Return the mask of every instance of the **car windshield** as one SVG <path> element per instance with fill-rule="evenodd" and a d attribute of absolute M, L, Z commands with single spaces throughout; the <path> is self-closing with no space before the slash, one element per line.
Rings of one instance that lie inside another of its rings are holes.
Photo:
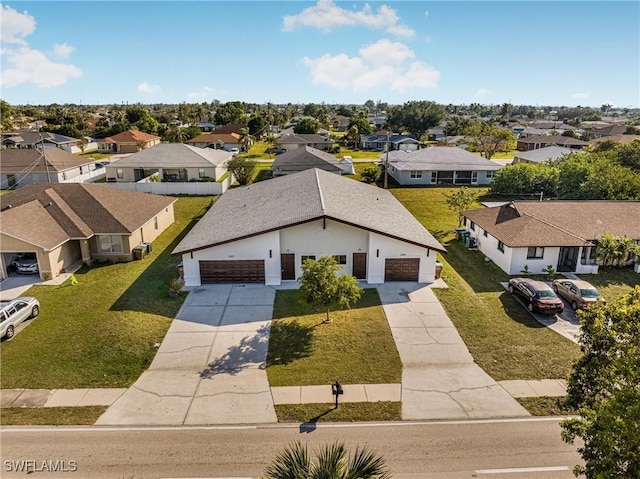
<path fill-rule="evenodd" d="M 580 290 L 582 298 L 597 298 L 600 296 L 599 292 L 595 289 L 582 289 Z"/>
<path fill-rule="evenodd" d="M 538 292 L 539 298 L 544 299 L 555 299 L 556 297 L 555 293 L 551 290 L 542 290 Z"/>

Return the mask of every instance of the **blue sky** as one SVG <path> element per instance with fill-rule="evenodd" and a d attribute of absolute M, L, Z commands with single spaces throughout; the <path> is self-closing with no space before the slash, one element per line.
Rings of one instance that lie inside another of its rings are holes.
<path fill-rule="evenodd" d="M 640 1 L 586 1 L 546 2 L 538 1 L 336 2 L 322 0 L 314 2 L 272 1 L 27 2 L 2 2 L 2 58 L 1 97 L 12 104 L 201 102 L 210 100 L 287 103 L 363 103 L 369 99 L 396 104 L 411 100 L 431 100 L 443 103 L 505 103 L 540 105 L 612 105 L 633 108 L 640 106 Z"/>

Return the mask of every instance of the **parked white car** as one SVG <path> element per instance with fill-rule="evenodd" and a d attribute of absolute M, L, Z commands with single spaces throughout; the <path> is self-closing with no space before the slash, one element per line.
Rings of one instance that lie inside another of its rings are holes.
<path fill-rule="evenodd" d="M 10 301 L 4 301 L 0 302 L 0 337 L 10 339 L 15 335 L 15 329 L 19 324 L 28 319 L 37 317 L 39 314 L 39 304 L 38 300 L 32 297 L 19 297 Z"/>
<path fill-rule="evenodd" d="M 239 149 L 237 148 L 231 148 L 230 151 L 231 152 L 233 156 L 237 156 L 239 153 Z"/>

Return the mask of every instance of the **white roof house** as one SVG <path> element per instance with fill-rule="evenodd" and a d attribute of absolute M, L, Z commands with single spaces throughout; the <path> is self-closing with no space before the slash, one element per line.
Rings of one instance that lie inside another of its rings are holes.
<path fill-rule="evenodd" d="M 436 253 L 445 251 L 438 241 L 416 220 L 392 194 L 385 190 L 318 169 L 310 169 L 231 190 L 220 198 L 172 252 L 182 255 L 186 285 L 194 286 L 206 283 L 240 283 L 253 282 L 277 285 L 284 281 L 292 281 L 300 276 L 302 261 L 332 254 L 345 272 L 370 283 L 392 281 L 415 281 L 426 283 L 434 281 Z"/>
<path fill-rule="evenodd" d="M 560 159 L 572 153 L 576 153 L 574 149 L 554 145 L 543 148 L 521 152 L 518 152 L 514 157 L 513 163 L 542 163 L 547 161 Z"/>
<path fill-rule="evenodd" d="M 458 147 L 438 146 L 414 151 L 397 151 L 389 152 L 388 159 L 386 152 L 379 156 L 383 163 L 388 162 L 388 172 L 400 185 L 441 184 L 458 184 L 462 185 L 485 184 L 490 183 L 496 171 L 504 166 Z"/>

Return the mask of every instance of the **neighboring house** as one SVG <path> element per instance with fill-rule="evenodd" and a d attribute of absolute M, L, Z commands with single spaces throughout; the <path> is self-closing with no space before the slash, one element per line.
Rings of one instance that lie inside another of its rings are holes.
<path fill-rule="evenodd" d="M 229 151 L 233 148 L 242 149 L 241 136 L 236 133 L 221 133 L 214 132 L 210 133 L 204 133 L 186 141 L 185 144 L 200 148 L 206 148 Z"/>
<path fill-rule="evenodd" d="M 132 259 L 132 249 L 144 242 L 150 243 L 174 221 L 173 205 L 175 198 L 116 190 L 103 185 L 71 184 L 33 184 L 4 195 L 0 196 L 0 259 L 2 264 L 0 274 L 4 275 L 12 258 L 21 253 L 36 253 L 41 279 L 52 279 L 73 266 L 94 261 L 128 261 Z"/>
<path fill-rule="evenodd" d="M 215 127 L 213 131 L 218 134 L 228 134 L 232 133 L 240 135 L 241 130 L 247 128 L 247 125 L 243 123 L 230 123 L 232 124 L 223 125 Z"/>
<path fill-rule="evenodd" d="M 376 133 L 367 135 L 364 134 L 360 135 L 360 147 L 363 149 L 379 151 L 385 151 L 388 143 L 390 151 L 398 150 L 405 151 L 414 151 L 419 148 L 420 142 L 411 137 L 406 135 L 394 134 L 389 135 L 385 134 Z"/>
<path fill-rule="evenodd" d="M 640 135 L 635 135 L 619 134 L 621 135 L 616 135 L 597 138 L 590 141 L 589 144 L 596 145 L 602 142 L 607 141 L 611 141 L 620 144 L 629 144 L 637 140 L 640 140 Z"/>
<path fill-rule="evenodd" d="M 301 172 L 230 190 L 217 201 L 172 252 L 182 256 L 186 286 L 196 286 L 207 283 L 260 283 L 278 285 L 285 281 L 294 281 L 302 274 L 301 265 L 307 259 L 318 259 L 329 254 L 335 257 L 343 272 L 372 284 L 394 281 L 434 282 L 436 253 L 445 251 L 438 241 L 413 217 L 391 193 L 385 190 L 318 169 L 309 169 Z"/>
<path fill-rule="evenodd" d="M 617 135 L 622 135 L 627 131 L 627 126 L 623 124 L 616 124 L 614 125 L 608 125 L 604 127 L 593 129 L 589 132 L 590 137 L 595 138 L 599 138 Z"/>
<path fill-rule="evenodd" d="M 206 122 L 201 122 L 197 124 L 198 128 L 203 132 L 211 132 L 215 129 L 216 125 L 214 123 Z"/>
<path fill-rule="evenodd" d="M 386 124 L 388 117 L 387 113 L 383 111 L 384 112 L 373 112 L 368 115 L 368 122 L 373 126 L 374 130 L 380 129 Z"/>
<path fill-rule="evenodd" d="M 522 151 L 527 151 L 542 148 L 549 146 L 562 146 L 574 149 L 581 149 L 588 145 L 588 143 L 584 141 L 570 137 L 567 137 L 559 135 L 536 135 L 519 138 L 517 140 L 517 150 Z"/>
<path fill-rule="evenodd" d="M 515 154 L 513 163 L 530 163 L 534 164 L 539 163 L 543 163 L 548 161 L 561 159 L 570 154 L 576 152 L 570 148 L 555 146 L 549 146 L 543 148 L 522 152 Z"/>
<path fill-rule="evenodd" d="M 93 177 L 102 175 L 104 171 L 97 170 L 94 161 L 87 158 L 69 153 L 61 149 L 53 148 L 43 150 L 32 148 L 15 148 L 2 151 L 0 165 L 0 189 L 17 188 L 34 183 L 57 183 L 90 181 Z"/>
<path fill-rule="evenodd" d="M 330 121 L 334 129 L 341 132 L 347 131 L 351 119 L 349 117 L 341 115 L 335 115 L 330 118 Z"/>
<path fill-rule="evenodd" d="M 104 153 L 134 153 L 154 146 L 159 144 L 162 139 L 158 136 L 135 130 L 128 130 L 98 141 L 98 151 Z"/>
<path fill-rule="evenodd" d="M 383 163 L 388 161 L 388 174 L 394 178 L 400 185 L 431 185 L 444 184 L 467 185 L 479 185 L 491 183 L 495 173 L 502 165 L 457 147 L 436 146 L 412 152 L 398 151 L 390 152 L 387 159 L 387 153 L 380 154 L 380 158 Z"/>
<path fill-rule="evenodd" d="M 42 149 L 49 149 L 56 148 L 64 150 L 71 153 L 80 148 L 73 148 L 80 146 L 83 140 L 58 134 L 30 129 L 24 129 L 18 131 L 3 135 L 2 145 L 9 148 Z"/>
<path fill-rule="evenodd" d="M 316 168 L 333 173 L 340 174 L 349 174 L 353 164 L 350 162 L 339 160 L 333 155 L 323 151 L 307 146 L 303 146 L 276 156 L 271 168 L 271 172 L 274 177 L 281 176 L 309 169 Z"/>
<path fill-rule="evenodd" d="M 234 156 L 230 152 L 205 148 L 201 148 L 179 143 L 163 143 L 151 149 L 141 151 L 113 161 L 106 166 L 106 176 L 108 182 L 136 182 L 155 174 L 163 181 L 218 181 L 227 171 L 226 164 Z"/>
<path fill-rule="evenodd" d="M 446 136 L 437 140 L 437 146 L 459 146 L 464 148 L 465 144 L 466 137 L 462 135 L 457 135 L 455 136 Z"/>
<path fill-rule="evenodd" d="M 478 249 L 509 275 L 519 275 L 526 265 L 531 273 L 540 274 L 549 264 L 558 272 L 582 274 L 595 274 L 598 270 L 596 255 L 597 238 L 606 233 L 633 238 L 636 242 L 640 242 L 640 202 L 628 201 L 519 201 L 500 206 L 470 210 L 463 213 L 466 219 L 466 227 L 476 242 Z"/>
<path fill-rule="evenodd" d="M 278 141 L 278 148 L 282 151 L 287 151 L 308 146 L 321 150 L 329 150 L 333 145 L 334 141 L 317 134 L 292 134 L 286 135 L 282 134 Z"/>

